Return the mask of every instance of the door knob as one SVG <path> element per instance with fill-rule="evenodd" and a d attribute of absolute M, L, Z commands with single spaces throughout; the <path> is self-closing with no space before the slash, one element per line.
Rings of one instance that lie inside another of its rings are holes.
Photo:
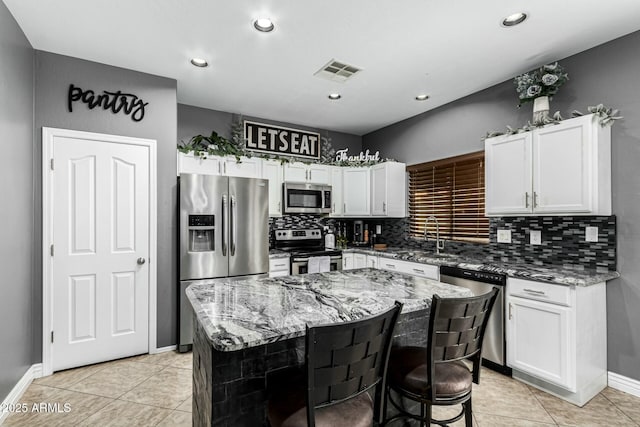
<path fill-rule="evenodd" d="M 142 265 L 146 262 L 145 258 L 141 257 L 137 259 L 137 263 L 138 265 Z"/>

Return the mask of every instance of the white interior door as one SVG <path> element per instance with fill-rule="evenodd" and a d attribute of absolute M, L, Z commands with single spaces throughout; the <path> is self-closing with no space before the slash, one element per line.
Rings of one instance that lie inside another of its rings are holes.
<path fill-rule="evenodd" d="M 53 246 L 50 266 L 51 316 L 52 333 L 51 360 L 53 371 L 149 352 L 150 225 L 156 223 L 150 219 L 150 179 L 151 146 L 90 138 L 54 136 L 49 148 L 53 155 L 53 169 L 50 174 L 51 226 L 49 233 Z"/>

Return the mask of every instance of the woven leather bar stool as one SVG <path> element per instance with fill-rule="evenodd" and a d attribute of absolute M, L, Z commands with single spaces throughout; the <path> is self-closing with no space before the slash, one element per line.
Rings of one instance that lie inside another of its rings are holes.
<path fill-rule="evenodd" d="M 479 383 L 482 344 L 486 325 L 498 292 L 496 287 L 490 292 L 480 296 L 465 298 L 441 298 L 435 294 L 432 301 L 426 348 L 410 346 L 392 348 L 389 362 L 386 398 L 383 410 L 386 416 L 387 399 L 400 413 L 384 421 L 384 425 L 403 418 L 412 418 L 420 421 L 421 426 L 434 424 L 445 426 L 465 417 L 465 427 L 472 427 L 472 382 Z M 456 405 L 462 404 L 462 411 L 454 417 L 446 420 L 432 420 L 432 405 Z M 392 399 L 391 389 L 401 398 L 416 402 L 420 405 L 420 415 L 405 410 L 404 406 Z M 470 366 L 465 360 L 471 362 Z"/>
<path fill-rule="evenodd" d="M 268 419 L 272 427 L 316 426 L 321 427 L 359 427 L 372 426 L 374 418 L 379 419 L 380 413 L 374 416 L 374 398 L 377 402 L 375 409 L 379 412 L 384 391 L 381 387 L 376 387 L 385 377 L 394 328 L 402 307 L 402 303 L 396 302 L 392 308 L 379 315 L 352 322 L 307 328 L 306 333 L 305 365 L 303 369 L 285 368 L 268 380 Z M 370 395 L 370 391 L 377 391 L 373 400 Z"/>

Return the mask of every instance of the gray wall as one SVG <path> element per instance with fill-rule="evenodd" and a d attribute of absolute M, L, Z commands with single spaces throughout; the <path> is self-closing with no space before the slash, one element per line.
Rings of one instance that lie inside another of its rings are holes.
<path fill-rule="evenodd" d="M 33 362 L 31 350 L 33 333 L 32 310 L 32 296 L 34 277 L 32 269 L 34 240 L 33 229 L 34 214 L 33 189 L 34 150 L 33 141 L 33 72 L 34 52 L 30 44 L 4 4 L 0 2 L 0 79 L 0 146 L 2 150 L 0 157 L 0 192 L 2 207 L 0 211 L 0 287 L 2 291 L 0 299 L 0 311 L 2 318 L 0 325 L 0 401 L 4 399 Z"/>
<path fill-rule="evenodd" d="M 219 134 L 228 138 L 231 136 L 231 126 L 237 116 L 230 113 L 186 105 L 178 104 L 178 141 L 188 142 L 190 138 L 198 134 L 209 135 L 213 129 Z M 362 148 L 362 140 L 360 136 L 340 132 L 321 130 L 314 128 L 284 122 L 280 122 L 247 116 L 242 116 L 243 119 L 289 127 L 317 132 L 322 136 L 331 138 L 331 143 L 334 149 L 339 149 L 348 148 L 350 153 L 359 153 Z"/>
<path fill-rule="evenodd" d="M 38 160 L 41 155 L 42 127 L 52 127 L 145 138 L 157 140 L 157 187 L 158 237 L 157 259 L 152 261 L 157 269 L 157 345 L 161 347 L 176 344 L 177 304 L 177 260 L 175 249 L 177 244 L 176 211 L 176 131 L 177 115 L 176 84 L 175 80 L 36 50 L 35 133 Z M 67 110 L 66 101 L 69 84 L 100 92 L 104 90 L 119 90 L 137 95 L 148 103 L 143 121 L 135 122 L 125 114 L 115 114 L 98 108 L 91 110 L 81 103 L 76 103 L 72 114 Z M 38 215 L 36 233 L 36 253 L 41 254 L 41 179 L 40 160 L 33 173 L 36 184 L 35 195 Z M 41 259 L 40 255 L 36 263 L 38 270 L 38 281 L 34 303 L 36 329 L 35 336 L 41 337 Z M 38 341 L 34 347 L 34 358 L 41 360 L 41 345 Z"/>
<path fill-rule="evenodd" d="M 586 107 L 600 103 L 620 109 L 625 119 L 615 124 L 612 130 L 613 212 L 617 217 L 618 227 L 617 242 L 618 270 L 622 277 L 607 284 L 608 367 L 611 371 L 640 381 L 640 273 L 640 175 L 638 167 L 640 158 L 640 31 L 632 34 L 560 61 L 568 72 L 570 80 L 551 101 L 551 112 L 558 110 L 567 118 L 574 109 L 586 112 Z M 483 149 L 481 138 L 487 131 L 503 129 L 506 125 L 517 126 L 525 124 L 531 117 L 531 103 L 517 110 L 517 98 L 512 82 L 508 81 L 434 110 L 363 136 L 363 147 L 385 152 L 388 156 L 412 164 Z"/>

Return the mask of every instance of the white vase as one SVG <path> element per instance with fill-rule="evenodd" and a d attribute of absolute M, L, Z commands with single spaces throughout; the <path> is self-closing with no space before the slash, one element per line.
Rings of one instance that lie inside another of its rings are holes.
<path fill-rule="evenodd" d="M 549 118 L 549 96 L 541 96 L 533 99 L 533 123 L 537 123 L 542 122 Z"/>

